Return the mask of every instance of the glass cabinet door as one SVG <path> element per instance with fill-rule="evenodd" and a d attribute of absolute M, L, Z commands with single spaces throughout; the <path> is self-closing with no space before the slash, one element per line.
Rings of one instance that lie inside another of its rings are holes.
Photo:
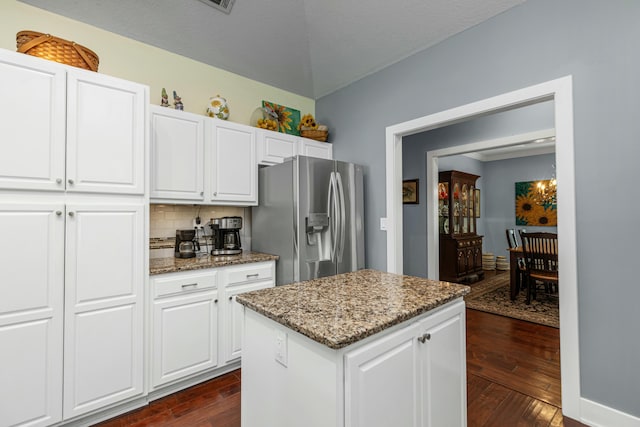
<path fill-rule="evenodd" d="M 474 186 L 470 186 L 469 191 L 469 220 L 470 218 L 469 227 L 469 232 L 471 233 L 475 233 L 475 190 Z"/>
<path fill-rule="evenodd" d="M 469 226 L 468 203 L 469 197 L 468 188 L 467 184 L 463 184 L 461 192 L 461 217 L 462 233 L 465 234 L 469 232 Z"/>
<path fill-rule="evenodd" d="M 453 187 L 453 223 L 454 221 L 453 228 L 453 234 L 460 234 L 461 215 L 460 192 L 459 184 L 455 183 Z"/>
<path fill-rule="evenodd" d="M 449 183 L 438 183 L 438 206 L 439 228 L 439 232 L 442 234 L 449 234 Z"/>

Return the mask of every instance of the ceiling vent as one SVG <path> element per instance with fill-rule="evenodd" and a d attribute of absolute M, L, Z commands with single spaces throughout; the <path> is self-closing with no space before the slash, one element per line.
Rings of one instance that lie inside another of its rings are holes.
<path fill-rule="evenodd" d="M 204 3 L 224 12 L 228 14 L 230 13 L 232 7 L 235 0 L 199 0 Z"/>

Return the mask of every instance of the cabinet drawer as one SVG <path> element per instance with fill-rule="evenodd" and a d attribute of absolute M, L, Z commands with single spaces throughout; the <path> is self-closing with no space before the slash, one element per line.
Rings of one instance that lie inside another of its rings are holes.
<path fill-rule="evenodd" d="M 209 270 L 202 273 L 194 273 L 173 275 L 166 277 L 159 277 L 152 280 L 153 292 L 155 297 L 159 297 L 169 295 L 200 290 L 217 288 L 217 272 Z"/>
<path fill-rule="evenodd" d="M 233 267 L 226 270 L 226 278 L 225 282 L 228 286 L 237 283 L 269 279 L 273 277 L 273 269 L 271 263 L 262 263 L 260 264 L 250 264 L 246 266 L 238 267 Z"/>

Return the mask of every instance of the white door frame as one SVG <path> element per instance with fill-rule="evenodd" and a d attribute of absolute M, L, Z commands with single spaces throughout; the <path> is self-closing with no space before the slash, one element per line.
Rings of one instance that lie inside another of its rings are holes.
<path fill-rule="evenodd" d="M 559 290 L 560 308 L 560 334 L 562 409 L 564 415 L 577 420 L 581 420 L 580 399 L 580 371 L 578 314 L 576 225 L 573 116 L 572 76 L 560 78 L 394 125 L 386 127 L 386 204 L 387 226 L 387 272 L 402 273 L 403 265 L 403 236 L 401 188 L 402 180 L 402 137 L 438 128 L 481 116 L 514 109 L 553 99 L 555 106 L 556 153 L 556 173 L 558 184 L 558 197 L 562 203 L 558 216 L 559 261 L 563 267 L 560 273 L 561 286 Z M 427 172 L 427 211 L 431 213 L 432 220 L 427 222 L 427 236 L 437 236 L 436 196 L 438 176 L 437 155 L 428 160 L 432 166 Z M 437 239 L 428 239 L 430 243 L 428 250 L 428 277 L 438 277 L 438 256 Z M 453 147 L 446 153 L 454 154 L 457 147 Z M 462 152 L 470 151 L 463 148 Z"/>

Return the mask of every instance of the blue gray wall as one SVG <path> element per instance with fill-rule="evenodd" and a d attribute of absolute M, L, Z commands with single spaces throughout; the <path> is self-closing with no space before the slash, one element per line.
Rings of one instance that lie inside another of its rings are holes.
<path fill-rule="evenodd" d="M 514 228 L 518 229 L 525 228 L 530 232 L 538 231 L 543 232 L 557 232 L 557 227 L 551 227 L 515 226 L 515 182 L 532 181 L 551 178 L 552 167 L 555 163 L 555 154 L 548 154 L 535 156 L 488 162 L 484 163 L 483 188 L 481 196 L 483 211 L 482 219 L 484 234 L 483 245 L 485 252 L 491 252 L 497 255 L 507 255 L 507 243 L 505 232 L 506 228 Z M 561 210 L 561 202 L 557 207 Z"/>
<path fill-rule="evenodd" d="M 628 0 L 529 0 L 521 5 L 319 100 L 316 107 L 317 119 L 331 127 L 336 157 L 365 165 L 367 267 L 386 270 L 386 236 L 379 228 L 379 218 L 385 216 L 385 127 L 567 75 L 573 75 L 579 323 L 582 397 L 640 417 L 640 341 L 638 337 L 637 303 L 640 299 L 640 287 L 636 282 L 637 214 L 640 210 L 640 199 L 628 193 L 637 180 L 640 126 L 640 2 Z"/>
<path fill-rule="evenodd" d="M 439 171 L 457 170 L 480 175 L 475 187 L 481 189 L 481 217 L 477 219 L 477 233 L 483 236 L 483 252 L 506 256 L 507 241 L 505 235 L 505 228 L 525 228 L 529 231 L 557 232 L 557 227 L 523 227 L 515 225 L 515 182 L 530 181 L 550 178 L 555 160 L 555 154 L 547 154 L 496 161 L 483 162 L 461 155 L 439 158 Z M 427 273 L 426 196 L 426 191 L 423 187 L 426 182 L 425 161 L 425 149 L 419 144 L 404 144 L 403 149 L 403 169 L 404 179 L 419 178 L 420 204 L 408 204 L 403 206 L 403 270 L 405 274 L 427 277 Z"/>

